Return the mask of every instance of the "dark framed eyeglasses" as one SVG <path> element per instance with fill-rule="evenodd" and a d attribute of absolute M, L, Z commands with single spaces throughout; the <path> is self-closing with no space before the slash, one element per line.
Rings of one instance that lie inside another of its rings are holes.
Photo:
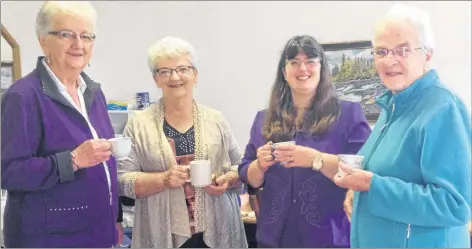
<path fill-rule="evenodd" d="M 378 58 L 383 58 L 387 56 L 389 52 L 392 52 L 393 54 L 394 55 L 402 57 L 406 57 L 410 54 L 411 54 L 413 50 L 419 50 L 424 49 L 420 47 L 414 48 L 413 49 L 409 47 L 405 46 L 400 46 L 402 47 L 397 47 L 392 49 L 378 48 L 372 50 L 371 53 L 373 55 Z"/>
<path fill-rule="evenodd" d="M 174 71 L 180 76 L 186 76 L 190 74 L 190 72 L 194 70 L 195 68 L 192 66 L 180 66 L 174 69 L 168 68 L 160 68 L 156 70 L 156 74 L 160 77 L 167 78 L 172 76 L 173 71 Z"/>
<path fill-rule="evenodd" d="M 66 40 L 72 40 L 78 38 L 76 37 L 80 37 L 80 40 L 83 42 L 88 43 L 92 42 L 96 39 L 96 35 L 93 33 L 88 33 L 86 32 L 78 34 L 74 32 L 66 30 L 63 30 L 59 31 L 52 31 L 48 32 L 48 34 L 57 36 L 58 37 L 61 39 Z"/>

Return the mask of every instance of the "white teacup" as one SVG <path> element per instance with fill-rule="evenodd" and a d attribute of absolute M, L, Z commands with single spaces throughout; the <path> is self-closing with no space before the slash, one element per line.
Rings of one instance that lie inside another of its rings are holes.
<path fill-rule="evenodd" d="M 297 143 L 294 141 L 284 141 L 286 142 L 282 142 L 274 143 L 272 146 L 272 150 L 274 151 L 278 145 L 291 144 L 295 145 Z M 288 162 L 281 162 L 282 165 L 286 164 Z M 274 159 L 275 158 L 276 158 L 275 154 L 272 154 Z"/>
<path fill-rule="evenodd" d="M 346 165 L 355 168 L 362 169 L 362 163 L 364 159 L 364 156 L 358 155 L 340 154 L 339 156 L 338 154 L 339 160 L 339 161 L 343 162 Z M 338 175 L 342 177 L 344 177 L 346 174 L 339 166 L 338 171 Z"/>
<path fill-rule="evenodd" d="M 294 144 L 295 146 L 296 142 L 294 141 L 284 141 L 286 142 L 282 142 L 274 143 L 272 146 L 273 150 L 275 150 L 275 149 L 278 145 L 289 144 Z"/>
<path fill-rule="evenodd" d="M 194 160 L 196 161 L 192 161 L 189 163 L 190 169 L 190 181 L 192 186 L 197 187 L 205 187 L 212 184 L 211 173 L 211 164 L 209 160 Z"/>
<path fill-rule="evenodd" d="M 131 138 L 129 137 L 115 137 L 107 140 L 111 143 L 111 151 L 117 160 L 122 160 L 127 158 L 131 151 L 132 144 L 131 142 Z"/>

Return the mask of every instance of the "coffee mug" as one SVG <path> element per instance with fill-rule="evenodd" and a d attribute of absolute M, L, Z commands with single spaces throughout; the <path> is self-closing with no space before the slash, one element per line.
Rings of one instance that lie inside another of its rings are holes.
<path fill-rule="evenodd" d="M 132 144 L 131 142 L 131 138 L 129 137 L 117 137 L 113 138 L 107 140 L 111 143 L 111 151 L 117 160 L 122 160 L 127 158 L 131 151 Z"/>
<path fill-rule="evenodd" d="M 362 164 L 364 157 L 365 156 L 358 155 L 340 154 L 339 156 L 338 154 L 339 160 L 339 161 L 343 162 L 346 165 L 355 168 L 362 169 Z M 338 175 L 342 177 L 343 177 L 347 174 L 339 167 L 338 168 Z"/>
<path fill-rule="evenodd" d="M 192 186 L 197 187 L 205 187 L 209 185 L 211 185 L 212 181 L 211 176 L 211 162 L 208 160 L 194 160 L 189 163 L 190 169 L 190 181 Z"/>

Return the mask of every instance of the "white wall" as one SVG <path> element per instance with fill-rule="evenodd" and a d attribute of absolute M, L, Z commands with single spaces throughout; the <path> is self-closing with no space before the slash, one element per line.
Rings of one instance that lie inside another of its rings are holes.
<path fill-rule="evenodd" d="M 266 106 L 271 85 L 274 79 L 278 58 L 286 40 L 297 34 L 309 34 L 314 36 L 322 43 L 371 39 L 373 23 L 395 3 L 375 1 L 369 2 L 257 2 L 253 1 L 233 2 L 109 2 L 92 2 L 99 14 L 97 39 L 94 55 L 87 71 L 94 79 L 102 83 L 107 99 L 130 100 L 133 92 L 150 91 L 153 101 L 159 96 L 146 65 L 146 52 L 148 47 L 158 39 L 168 35 L 179 36 L 191 42 L 199 54 L 199 79 L 196 96 L 197 100 L 220 110 L 225 114 L 241 146 L 246 146 L 250 126 L 257 111 Z M 471 99 L 471 2 L 449 2 L 414 2 L 430 13 L 436 33 L 435 65 L 445 82 L 464 99 L 470 109 Z M 18 41 L 21 47 L 22 71 L 25 75 L 35 67 L 36 58 L 41 52 L 35 36 L 35 16 L 42 2 L 1 1 L 1 21 Z"/>
<path fill-rule="evenodd" d="M 1 57 L 1 61 L 12 61 L 12 50 L 10 46 L 7 42 L 2 35 L 1 40 L 1 45 L 0 49 Z"/>

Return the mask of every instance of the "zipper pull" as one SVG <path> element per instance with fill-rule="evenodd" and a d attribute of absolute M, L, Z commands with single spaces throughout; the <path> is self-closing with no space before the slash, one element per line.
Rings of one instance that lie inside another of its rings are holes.
<path fill-rule="evenodd" d="M 382 133 L 385 128 L 386 128 L 387 124 L 384 124 L 381 128 L 380 130 Z"/>
<path fill-rule="evenodd" d="M 411 226 L 412 225 L 408 224 L 407 231 L 407 239 L 411 238 L 410 237 L 411 231 Z"/>

